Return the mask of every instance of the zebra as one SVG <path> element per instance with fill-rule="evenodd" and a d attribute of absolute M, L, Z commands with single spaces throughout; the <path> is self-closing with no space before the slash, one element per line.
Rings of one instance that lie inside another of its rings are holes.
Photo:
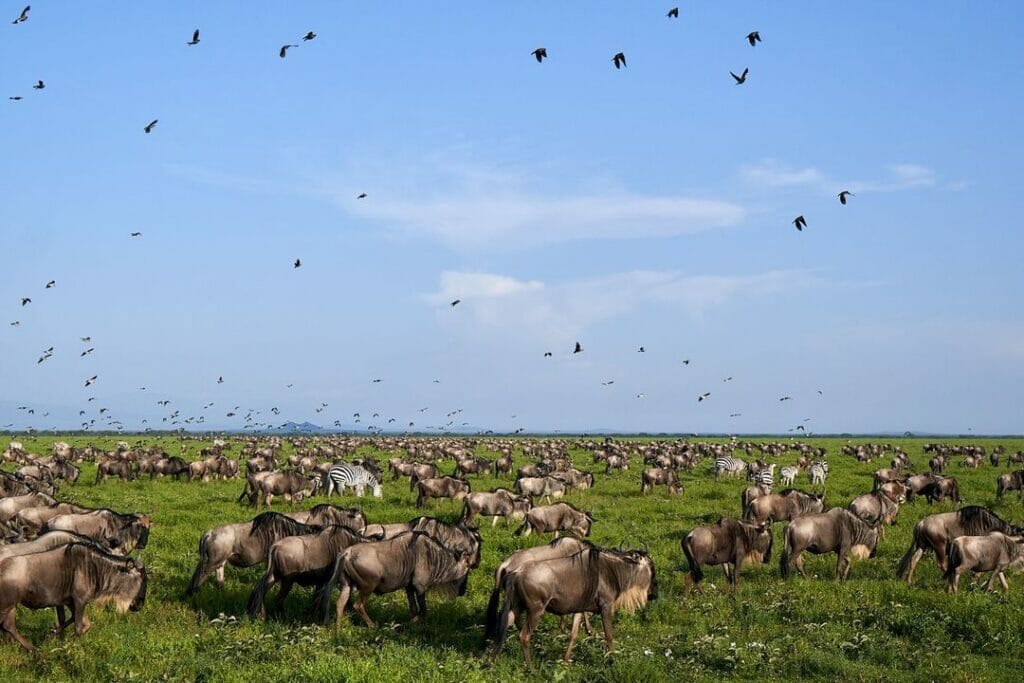
<path fill-rule="evenodd" d="M 760 470 L 753 477 L 753 482 L 757 485 L 762 487 L 769 491 L 771 490 L 774 484 L 774 472 L 776 465 L 773 463 Z"/>
<path fill-rule="evenodd" d="M 330 467 L 327 474 L 327 498 L 331 496 L 332 492 L 336 490 L 340 495 L 344 495 L 345 487 L 351 487 L 355 489 L 357 497 L 362 497 L 366 486 L 370 487 L 373 492 L 373 496 L 378 498 L 382 497 L 382 487 L 377 478 L 361 466 L 344 463 L 339 463 Z"/>
<path fill-rule="evenodd" d="M 748 466 L 746 462 L 740 459 L 729 456 L 716 457 L 714 468 L 716 482 L 723 473 L 732 476 L 738 476 L 747 470 Z"/>
<path fill-rule="evenodd" d="M 796 476 L 800 473 L 800 466 L 787 466 L 780 469 L 780 481 L 783 486 L 791 486 L 794 484 Z"/>
<path fill-rule="evenodd" d="M 829 472 L 829 467 L 827 461 L 823 460 L 819 461 L 814 461 L 808 470 L 808 475 L 812 485 L 819 484 L 824 484 Z"/>

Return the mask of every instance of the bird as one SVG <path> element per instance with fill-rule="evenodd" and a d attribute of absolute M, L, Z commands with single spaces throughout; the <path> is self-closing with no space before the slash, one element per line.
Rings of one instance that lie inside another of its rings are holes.
<path fill-rule="evenodd" d="M 305 42 L 311 41 L 317 37 L 316 33 L 312 31 L 308 31 L 303 37 L 302 40 Z"/>
<path fill-rule="evenodd" d="M 742 415 L 741 413 L 733 413 L 728 417 L 738 417 Z"/>
<path fill-rule="evenodd" d="M 148 124 L 144 128 L 144 132 L 147 134 L 151 133 L 151 132 L 158 123 L 158 119 L 154 119 Z"/>
<path fill-rule="evenodd" d="M 32 302 L 31 298 L 25 297 L 24 296 L 21 300 L 21 306 L 23 307 L 28 304 Z"/>
<path fill-rule="evenodd" d="M 645 353 L 645 348 L 644 346 L 640 346 L 638 350 L 638 353 Z"/>
<path fill-rule="evenodd" d="M 10 326 L 15 327 L 21 326 L 20 325 L 20 321 L 14 321 L 10 323 Z"/>
<path fill-rule="evenodd" d="M 293 388 L 294 385 L 291 383 L 290 383 L 286 385 L 286 388 L 290 389 Z"/>
<path fill-rule="evenodd" d="M 761 38 L 758 31 L 754 31 L 750 33 L 746 36 L 749 43 L 752 47 L 756 45 L 757 42 L 761 42 Z"/>
<path fill-rule="evenodd" d="M 378 378 L 373 380 L 373 383 L 381 383 L 382 381 L 382 379 Z"/>
<path fill-rule="evenodd" d="M 92 385 L 98 379 L 98 375 L 95 375 L 85 381 L 85 387 L 88 387 Z"/>
<path fill-rule="evenodd" d="M 711 394 L 710 392 L 706 392 L 698 396 L 698 402 L 701 402 L 709 398 Z"/>
<path fill-rule="evenodd" d="M 294 262 L 293 267 L 293 268 L 297 269 L 297 268 L 301 267 L 301 260 L 297 258 Z"/>
<path fill-rule="evenodd" d="M 807 227 L 807 223 L 803 215 L 798 215 L 793 221 L 794 225 L 798 231 L 802 231 L 804 227 Z"/>
<path fill-rule="evenodd" d="M 130 232 L 130 237 L 135 238 L 140 237 L 142 236 L 142 232 L 132 232 L 131 234 Z"/>
<path fill-rule="evenodd" d="M 804 426 L 803 425 L 799 425 L 794 429 L 801 431 L 806 431 Z"/>
<path fill-rule="evenodd" d="M 81 352 L 80 357 L 83 357 L 89 354 L 94 351 L 94 347 L 91 347 Z"/>
<path fill-rule="evenodd" d="M 297 47 L 297 45 L 285 44 L 280 48 L 279 55 L 282 59 L 286 57 L 287 50 L 290 48 Z"/>
<path fill-rule="evenodd" d="M 548 57 L 546 49 L 547 48 L 541 47 L 536 49 L 531 53 L 536 59 L 537 63 L 542 63 L 543 59 Z"/>
<path fill-rule="evenodd" d="M 673 7 L 667 12 L 666 17 L 671 18 L 679 18 L 679 7 Z"/>
<path fill-rule="evenodd" d="M 366 192 L 360 192 L 362 193 L 358 194 L 356 198 L 359 199 L 363 199 L 367 197 L 368 196 Z"/>
<path fill-rule="evenodd" d="M 743 72 L 738 76 L 734 73 L 730 71 L 730 75 L 735 79 L 737 85 L 745 83 L 750 68 L 745 68 Z"/>
<path fill-rule="evenodd" d="M 54 280 L 50 280 L 52 281 L 47 282 L 45 286 L 46 290 L 52 288 L 56 285 L 56 281 Z"/>
<path fill-rule="evenodd" d="M 8 99 L 12 101 L 19 101 L 23 99 L 22 96 L 10 96 Z"/>
<path fill-rule="evenodd" d="M 615 380 L 607 380 L 609 381 L 604 381 L 601 383 L 603 386 L 607 386 L 611 385 L 615 383 Z"/>
<path fill-rule="evenodd" d="M 37 360 L 37 364 L 40 364 L 52 356 L 52 354 L 44 354 Z"/>
<path fill-rule="evenodd" d="M 790 400 L 792 400 L 792 397 L 788 396 L 784 396 L 780 398 L 779 399 L 780 402 Z"/>
<path fill-rule="evenodd" d="M 217 382 L 219 384 L 223 384 L 224 382 L 224 380 L 222 376 L 219 376 Z"/>
<path fill-rule="evenodd" d="M 543 353 L 544 357 L 552 357 L 553 355 L 554 354 L 550 351 L 547 351 Z"/>
<path fill-rule="evenodd" d="M 618 52 L 613 56 L 612 60 L 614 65 L 616 69 L 620 69 L 621 67 L 626 66 L 626 60 L 625 56 L 623 52 Z"/>
<path fill-rule="evenodd" d="M 30 4 L 24 8 L 20 14 L 20 15 L 11 23 L 15 25 L 26 22 L 28 20 L 31 7 Z"/>
<path fill-rule="evenodd" d="M 450 304 L 451 307 L 455 307 L 457 305 L 461 302 L 461 299 L 454 299 Z"/>
<path fill-rule="evenodd" d="M 91 342 L 91 336 L 86 336 L 88 337 L 80 337 L 80 339 L 83 343 L 87 343 Z"/>
<path fill-rule="evenodd" d="M 200 42 L 200 33 L 199 29 L 195 29 L 193 33 L 191 41 L 186 44 L 192 47 Z"/>
<path fill-rule="evenodd" d="M 852 192 L 844 190 L 840 192 L 838 196 L 839 200 L 842 205 L 847 205 L 847 196 L 856 196 Z"/>
<path fill-rule="evenodd" d="M 643 399 L 645 396 L 645 394 L 643 393 L 638 393 L 636 396 L 637 399 Z"/>
<path fill-rule="evenodd" d="M 682 361 L 683 364 L 688 366 L 690 364 L 690 360 L 688 359 L 686 359 Z"/>
<path fill-rule="evenodd" d="M 576 341 L 575 346 L 573 353 L 575 354 L 579 353 L 583 351 L 583 349 L 580 342 Z"/>
<path fill-rule="evenodd" d="M 36 84 L 32 86 L 33 89 L 40 90 L 45 89 L 46 86 L 43 80 L 37 80 Z"/>
<path fill-rule="evenodd" d="M 818 391 L 817 389 L 817 394 L 819 395 L 823 395 L 823 391 L 819 389 Z"/>
<path fill-rule="evenodd" d="M 730 376 L 723 379 L 723 382 L 728 382 L 732 380 L 733 378 L 734 377 Z"/>

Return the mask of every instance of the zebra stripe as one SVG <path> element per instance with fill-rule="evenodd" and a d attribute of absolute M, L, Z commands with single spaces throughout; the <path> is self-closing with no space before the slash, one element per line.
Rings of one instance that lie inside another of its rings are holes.
<path fill-rule="evenodd" d="M 775 464 L 771 464 L 766 468 L 756 473 L 753 478 L 754 481 L 757 485 L 771 489 L 774 484 L 774 470 L 776 466 Z"/>
<path fill-rule="evenodd" d="M 340 495 L 344 495 L 346 487 L 354 487 L 357 497 L 362 497 L 365 488 L 369 487 L 373 492 L 374 497 L 382 497 L 382 487 L 376 478 L 368 471 L 360 466 L 341 463 L 333 465 L 328 471 L 327 478 L 327 497 L 330 497 L 331 493 L 336 490 Z"/>
<path fill-rule="evenodd" d="M 808 474 L 812 484 L 823 484 L 829 473 L 829 466 L 825 460 L 815 462 L 809 467 Z"/>
<path fill-rule="evenodd" d="M 780 480 L 782 484 L 788 486 L 793 484 L 800 470 L 800 468 L 796 466 L 790 466 L 784 467 L 780 470 Z"/>
<path fill-rule="evenodd" d="M 747 470 L 748 466 L 746 462 L 740 459 L 729 456 L 716 457 L 714 469 L 716 480 L 724 473 L 732 475 L 737 475 Z"/>

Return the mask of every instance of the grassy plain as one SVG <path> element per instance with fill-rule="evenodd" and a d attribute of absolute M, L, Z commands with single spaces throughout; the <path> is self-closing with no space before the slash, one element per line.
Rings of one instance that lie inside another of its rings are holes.
<path fill-rule="evenodd" d="M 512 527 L 484 525 L 483 563 L 472 575 L 467 596 L 450 602 L 430 595 L 428 619 L 411 626 L 403 593 L 371 598 L 369 611 L 381 625 L 371 630 L 350 621 L 337 632 L 310 623 L 311 592 L 295 588 L 282 620 L 256 624 L 243 617 L 247 597 L 261 570 L 229 570 L 222 593 L 208 583 L 192 601 L 182 595 L 196 563 L 199 536 L 214 525 L 251 519 L 254 511 L 235 502 L 243 481 L 200 483 L 165 479 L 93 484 L 95 468 L 85 463 L 79 484 L 63 488 L 59 497 L 82 504 L 149 513 L 154 521 L 149 547 L 138 554 L 152 577 L 144 611 L 121 616 L 105 608 L 92 608 L 93 630 L 80 639 L 45 638 L 54 621 L 53 611 L 19 611 L 19 627 L 40 649 L 26 654 L 9 641 L 0 642 L 0 677 L 4 680 L 187 681 L 637 681 L 739 679 L 1020 681 L 1024 670 L 1024 579 L 1010 576 L 1011 594 L 989 594 L 971 586 L 956 597 L 946 594 L 933 559 L 923 559 L 914 588 L 895 581 L 893 570 L 910 543 L 912 526 L 925 514 L 952 509 L 948 503 L 931 506 L 921 499 L 903 508 L 897 526 L 888 529 L 876 558 L 855 564 L 848 583 L 834 582 L 834 555 L 808 558 L 812 579 L 780 580 L 777 563 L 782 527 L 776 526 L 776 551 L 770 564 L 746 568 L 738 596 L 726 592 L 719 569 L 709 569 L 706 591 L 682 601 L 684 560 L 679 540 L 690 527 L 738 513 L 743 481 L 713 481 L 707 461 L 687 476 L 683 495 L 640 494 L 639 466 L 606 477 L 600 470 L 594 490 L 573 493 L 568 500 L 596 516 L 592 539 L 599 544 L 648 544 L 659 572 L 660 598 L 636 614 L 616 617 L 614 652 L 608 656 L 598 635 L 581 638 L 572 665 L 559 663 L 567 640 L 553 617 L 545 617 L 535 640 L 535 669 L 525 672 L 517 640 L 511 636 L 501 657 L 492 665 L 480 648 L 484 610 L 496 565 L 512 551 L 542 542 L 536 537 L 516 538 Z M 828 487 L 829 505 L 842 505 L 871 488 L 871 473 L 889 462 L 858 463 L 838 453 L 845 439 L 809 439 L 828 448 L 832 473 Z M 987 462 L 977 471 L 952 465 L 948 473 L 958 478 L 965 503 L 991 506 L 1004 518 L 1024 523 L 1024 511 L 1015 495 L 995 502 L 995 471 Z M 448 502 L 417 510 L 407 484 L 386 482 L 383 500 L 361 500 L 370 522 L 403 521 L 423 512 L 453 521 L 460 511 Z M 910 453 L 915 471 L 927 470 L 922 439 L 894 439 Z M 472 478 L 474 491 L 511 485 L 511 478 Z M 116 439 L 84 436 L 65 440 L 111 448 Z M 48 453 L 54 438 L 25 440 L 33 452 Z M 989 448 L 1000 442 L 1010 451 L 1024 448 L 1024 440 L 979 441 Z M 595 470 L 588 453 L 573 451 L 576 466 Z M 163 438 L 166 450 L 178 454 L 177 439 Z M 194 459 L 202 442 L 188 441 L 189 457 Z M 779 458 L 780 465 L 796 462 L 793 454 Z"/>

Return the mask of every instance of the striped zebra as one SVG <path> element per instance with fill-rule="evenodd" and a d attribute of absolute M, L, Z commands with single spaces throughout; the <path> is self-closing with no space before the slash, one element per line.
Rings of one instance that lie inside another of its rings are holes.
<path fill-rule="evenodd" d="M 827 461 L 822 460 L 813 462 L 808 470 L 808 475 L 812 485 L 820 484 L 824 484 L 829 472 L 829 467 Z"/>
<path fill-rule="evenodd" d="M 721 456 L 716 458 L 714 468 L 716 482 L 724 474 L 731 476 L 738 476 L 744 473 L 748 467 L 747 463 L 741 459 L 728 456 Z"/>
<path fill-rule="evenodd" d="M 346 487 L 354 487 L 357 497 L 362 497 L 366 487 L 371 487 L 374 497 L 382 498 L 382 487 L 377 478 L 361 466 L 344 463 L 339 463 L 330 467 L 327 474 L 327 498 L 331 496 L 332 492 L 337 491 L 339 495 L 344 495 Z"/>
<path fill-rule="evenodd" d="M 774 484 L 774 472 L 776 465 L 773 463 L 757 472 L 753 477 L 753 482 L 757 485 L 762 487 L 770 491 Z"/>
<path fill-rule="evenodd" d="M 792 486 L 794 483 L 796 478 L 800 471 L 800 466 L 787 466 L 780 469 L 780 483 L 784 486 Z"/>

